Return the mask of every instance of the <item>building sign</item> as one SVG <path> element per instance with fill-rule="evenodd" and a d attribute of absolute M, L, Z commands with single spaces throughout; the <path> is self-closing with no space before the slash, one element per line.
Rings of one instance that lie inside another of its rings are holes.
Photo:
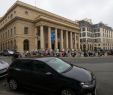
<path fill-rule="evenodd" d="M 51 34 L 51 41 L 54 42 L 55 40 L 55 31 L 52 31 Z"/>

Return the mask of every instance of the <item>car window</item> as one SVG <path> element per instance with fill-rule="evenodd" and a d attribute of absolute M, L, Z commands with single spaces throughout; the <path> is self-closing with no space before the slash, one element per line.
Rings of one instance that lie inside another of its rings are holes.
<path fill-rule="evenodd" d="M 43 72 L 43 73 L 47 72 L 47 67 L 45 66 L 47 66 L 44 62 L 38 61 L 33 61 L 33 70 L 37 72 Z"/>
<path fill-rule="evenodd" d="M 18 68 L 25 70 L 32 70 L 33 68 L 32 67 L 31 60 L 18 60 L 14 61 L 14 62 L 12 66 Z"/>
<path fill-rule="evenodd" d="M 56 71 L 60 73 L 64 72 L 65 71 L 71 67 L 71 65 L 62 60 L 57 58 L 54 58 L 48 61 L 47 62 L 48 65 Z"/>
<path fill-rule="evenodd" d="M 22 60 L 22 62 L 20 68 L 26 70 L 32 70 L 32 67 L 31 60 Z"/>

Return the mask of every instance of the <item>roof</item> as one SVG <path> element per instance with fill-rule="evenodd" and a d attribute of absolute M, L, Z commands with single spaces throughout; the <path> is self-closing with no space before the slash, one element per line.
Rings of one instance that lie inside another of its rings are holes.
<path fill-rule="evenodd" d="M 46 62 L 52 59 L 57 58 L 55 57 L 44 57 L 40 58 L 17 58 L 21 60 L 21 59 L 25 60 L 23 59 L 34 60 L 38 60 L 44 62 Z"/>
<path fill-rule="evenodd" d="M 39 58 L 35 59 L 41 61 L 46 62 L 55 58 L 56 57 L 47 57 L 43 58 Z"/>
<path fill-rule="evenodd" d="M 29 5 L 31 4 L 27 4 L 25 3 L 20 1 L 16 1 L 16 3 L 12 5 L 6 13 L 0 20 L 1 20 L 13 9 L 17 6 L 19 6 L 17 5 L 21 6 L 34 10 L 38 12 L 44 13 L 44 14 L 52 16 L 63 20 L 74 24 L 79 25 L 79 24 L 72 20 L 66 18 L 53 13 L 39 8 L 35 6 Z"/>

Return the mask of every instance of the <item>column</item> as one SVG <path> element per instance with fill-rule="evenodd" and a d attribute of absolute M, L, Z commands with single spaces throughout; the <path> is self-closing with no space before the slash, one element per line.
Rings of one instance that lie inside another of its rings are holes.
<path fill-rule="evenodd" d="M 61 49 L 63 49 L 63 30 L 61 30 L 60 35 L 61 44 L 59 45 L 61 45 Z"/>
<path fill-rule="evenodd" d="M 66 49 L 68 49 L 68 31 L 66 31 Z"/>
<path fill-rule="evenodd" d="M 70 49 L 72 49 L 72 43 L 73 45 L 72 40 L 72 32 L 70 32 Z"/>
<path fill-rule="evenodd" d="M 44 49 L 44 33 L 43 26 L 40 26 L 40 43 L 41 49 Z"/>
<path fill-rule="evenodd" d="M 78 36 L 78 48 L 80 51 L 80 36 Z"/>
<path fill-rule="evenodd" d="M 74 45 L 75 49 L 76 50 L 77 50 L 76 41 L 76 32 L 75 34 L 75 47 Z"/>
<path fill-rule="evenodd" d="M 51 27 L 48 27 L 48 48 L 51 49 Z"/>
<path fill-rule="evenodd" d="M 57 33 L 57 29 L 55 27 L 55 49 L 58 49 L 58 42 Z"/>
<path fill-rule="evenodd" d="M 37 28 L 36 26 L 34 30 L 35 34 L 35 38 L 34 49 L 37 50 L 37 46 L 38 36 L 37 32 Z"/>

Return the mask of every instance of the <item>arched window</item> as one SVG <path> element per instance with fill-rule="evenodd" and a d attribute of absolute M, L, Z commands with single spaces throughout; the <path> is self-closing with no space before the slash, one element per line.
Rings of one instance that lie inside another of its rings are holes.
<path fill-rule="evenodd" d="M 27 39 L 26 38 L 23 42 L 23 47 L 24 45 L 23 49 L 24 47 L 24 51 L 29 51 L 29 40 Z"/>

